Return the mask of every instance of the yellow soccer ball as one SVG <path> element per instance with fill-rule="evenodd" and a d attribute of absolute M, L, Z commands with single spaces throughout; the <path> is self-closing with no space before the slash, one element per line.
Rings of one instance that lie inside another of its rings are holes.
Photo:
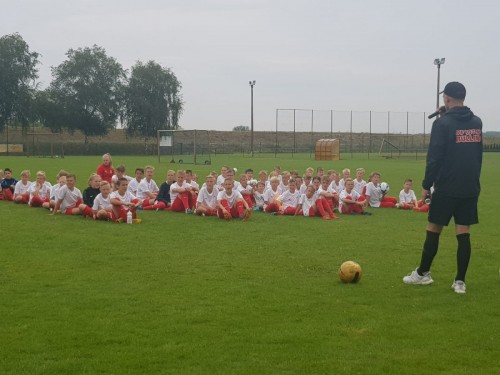
<path fill-rule="evenodd" d="M 362 276 L 362 271 L 361 266 L 357 263 L 353 261 L 346 261 L 340 266 L 339 271 L 339 276 L 340 280 L 344 283 L 356 283 L 360 281 Z"/>

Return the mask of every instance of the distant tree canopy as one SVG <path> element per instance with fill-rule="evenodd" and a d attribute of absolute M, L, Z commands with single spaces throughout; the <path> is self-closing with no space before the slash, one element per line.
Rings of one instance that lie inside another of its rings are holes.
<path fill-rule="evenodd" d="M 38 121 L 55 132 L 64 130 L 79 131 L 85 135 L 86 143 L 90 136 L 106 135 L 121 120 L 129 134 L 140 135 L 146 138 L 155 137 L 158 129 L 180 129 L 179 121 L 183 111 L 183 102 L 181 92 L 182 85 L 172 71 L 150 60 L 146 63 L 138 62 L 132 67 L 130 78 L 116 59 L 107 55 L 105 49 L 96 45 L 89 47 L 67 50 L 67 59 L 57 66 L 52 68 L 52 80 L 48 88 L 41 90 L 36 86 L 38 58 L 40 54 L 30 51 L 28 45 L 18 33 L 0 37 L 0 132 L 6 125 L 19 123 L 25 126 Z"/>
<path fill-rule="evenodd" d="M 2 36 L 0 39 L 0 131 L 11 122 L 21 123 L 23 126 L 27 126 L 33 114 L 33 99 L 35 92 L 35 80 L 38 78 L 37 71 L 39 53 L 31 52 L 28 45 L 19 34 L 15 34 Z"/>
<path fill-rule="evenodd" d="M 52 70 L 53 80 L 50 86 L 48 97 L 56 103 L 62 113 L 65 120 L 65 127 L 71 131 L 80 130 L 86 137 L 107 134 L 110 129 L 114 128 L 120 114 L 122 94 L 126 76 L 122 67 L 113 57 L 108 57 L 105 50 L 101 47 L 95 45 L 91 48 L 80 48 L 76 50 L 70 49 L 66 55 L 68 59 Z M 46 124 L 57 128 L 60 124 Z"/>
<path fill-rule="evenodd" d="M 162 67 L 154 61 L 150 61 L 145 64 L 139 61 L 132 68 L 130 77 L 124 91 L 124 124 L 128 134 L 135 135 L 141 135 L 146 139 L 150 137 L 156 137 L 157 130 L 166 129 L 178 129 L 180 116 L 183 110 L 183 101 L 180 93 L 181 83 L 170 69 Z"/>
<path fill-rule="evenodd" d="M 233 131 L 237 131 L 241 132 L 250 131 L 250 128 L 247 126 L 239 125 L 241 126 L 237 126 L 232 129 Z"/>

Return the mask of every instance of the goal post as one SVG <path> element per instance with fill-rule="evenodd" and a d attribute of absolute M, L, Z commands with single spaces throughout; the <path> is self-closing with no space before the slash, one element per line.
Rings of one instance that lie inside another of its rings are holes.
<path fill-rule="evenodd" d="M 162 156 L 167 157 L 170 163 L 187 164 L 211 164 L 210 133 L 208 130 L 201 130 L 196 129 L 192 130 L 157 130 L 157 146 L 158 162 L 161 163 Z"/>
<path fill-rule="evenodd" d="M 402 156 L 401 155 L 401 149 L 397 146 L 395 145 L 385 138 L 383 138 L 381 144 L 379 151 L 379 156 L 386 158 L 393 158 L 395 154 L 398 157 Z M 384 149 L 385 147 L 385 151 L 384 153 Z"/>

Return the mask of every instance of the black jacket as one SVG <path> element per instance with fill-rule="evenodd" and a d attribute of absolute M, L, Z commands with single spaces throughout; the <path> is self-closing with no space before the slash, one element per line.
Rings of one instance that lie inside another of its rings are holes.
<path fill-rule="evenodd" d="M 433 123 L 427 159 L 425 177 L 422 184 L 423 188 L 427 190 L 434 184 L 434 192 L 443 195 L 453 197 L 478 197 L 480 192 L 480 176 L 482 161 L 482 123 L 480 118 L 474 115 L 467 106 L 452 108 Z"/>

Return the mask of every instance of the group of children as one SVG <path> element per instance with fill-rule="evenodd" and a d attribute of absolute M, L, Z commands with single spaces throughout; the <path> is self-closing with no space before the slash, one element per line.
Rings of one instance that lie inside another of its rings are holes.
<path fill-rule="evenodd" d="M 35 181 L 30 181 L 30 173 L 27 169 L 21 172 L 19 181 L 12 177 L 12 171 L 8 168 L 0 172 L 0 200 L 50 209 L 53 214 L 80 215 L 98 220 L 125 222 L 131 217 L 134 224 L 142 222 L 137 217 L 137 210 L 167 210 L 205 216 L 217 216 L 228 221 L 234 219 L 248 220 L 253 210 L 278 215 L 321 217 L 325 220 L 338 219 L 337 214 L 349 214 L 372 215 L 365 207 L 393 207 L 424 212 L 428 210 L 428 202 L 417 201 L 410 178 L 405 181 L 398 200 L 380 189 L 380 172 L 371 172 L 368 182 L 364 180 L 365 169 L 358 168 L 354 179 L 349 169 L 343 169 L 342 176 L 334 170 L 325 171 L 321 168 L 307 168 L 305 174 L 301 175 L 296 171 L 282 171 L 278 165 L 270 174 L 262 169 L 254 179 L 254 170 L 248 169 L 235 180 L 236 169 L 222 166 L 220 174 L 214 171 L 209 174 L 201 187 L 197 181 L 197 176 L 189 170 L 168 171 L 166 180 L 158 187 L 154 179 L 155 167 L 136 168 L 134 177 L 127 176 L 123 164 L 113 169 L 111 155 L 105 154 L 96 172 L 90 175 L 87 188 L 82 193 L 76 186 L 76 176 L 63 170 L 58 173 L 56 183 L 52 186 L 46 179 L 45 171 L 37 171 Z"/>

